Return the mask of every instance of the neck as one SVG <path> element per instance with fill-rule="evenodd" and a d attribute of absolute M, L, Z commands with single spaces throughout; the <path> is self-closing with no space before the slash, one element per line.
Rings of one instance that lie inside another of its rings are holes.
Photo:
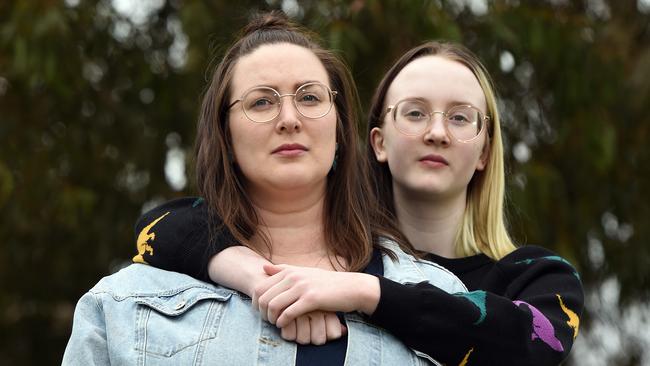
<path fill-rule="evenodd" d="M 303 191 L 295 189 L 279 192 L 263 192 L 255 191 L 249 193 L 259 219 L 258 233 L 251 238 L 251 244 L 271 259 L 274 263 L 326 268 L 331 267 L 323 229 L 323 217 L 325 197 L 325 183 L 317 189 L 311 189 Z M 268 239 L 268 243 L 263 240 Z"/>
<path fill-rule="evenodd" d="M 466 206 L 466 191 L 454 196 L 440 198 L 430 194 L 418 192 L 407 192 L 393 185 L 395 208 L 400 229 L 416 249 L 452 259 L 457 256 L 455 250 L 455 240 Z"/>

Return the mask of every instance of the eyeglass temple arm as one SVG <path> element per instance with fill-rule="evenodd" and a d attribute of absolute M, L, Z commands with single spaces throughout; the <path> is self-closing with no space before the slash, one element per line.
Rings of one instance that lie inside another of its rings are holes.
<path fill-rule="evenodd" d="M 228 106 L 228 109 L 232 108 L 234 105 L 243 100 L 241 99 L 237 99 Z"/>

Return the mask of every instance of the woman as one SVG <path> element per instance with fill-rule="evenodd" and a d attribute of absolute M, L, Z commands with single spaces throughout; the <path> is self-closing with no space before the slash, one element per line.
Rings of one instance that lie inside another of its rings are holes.
<path fill-rule="evenodd" d="M 406 52 L 387 73 L 378 87 L 369 114 L 369 136 L 368 157 L 372 163 L 374 186 L 388 219 L 395 219 L 405 236 L 416 249 L 427 253 L 425 258 L 442 265 L 461 278 L 471 292 L 463 294 L 450 294 L 427 284 L 406 286 L 379 276 L 379 290 L 352 309 L 370 315 L 370 321 L 390 331 L 409 346 L 450 365 L 556 365 L 566 358 L 577 335 L 584 300 L 579 275 L 566 260 L 543 248 L 531 246 L 515 247 L 507 232 L 504 217 L 504 174 L 503 151 L 495 93 L 487 71 L 470 51 L 457 44 L 428 42 Z M 266 319 L 284 329 L 295 318 L 315 309 L 333 311 L 350 310 L 350 304 L 360 303 L 354 294 L 355 282 L 348 281 L 346 272 L 334 274 L 292 266 L 263 265 L 267 279 L 259 275 L 261 259 L 243 247 L 230 247 L 211 259 L 208 275 L 214 280 L 249 293 Z M 209 253 L 214 254 L 235 242 L 223 235 Z M 169 268 L 175 266 L 173 258 L 161 255 L 152 264 Z M 196 247 L 205 248 L 208 240 L 197 240 Z M 178 249 L 182 244 L 169 242 L 166 246 Z M 242 272 L 240 268 L 249 266 L 250 270 Z M 240 273 L 256 273 L 249 277 Z"/>
<path fill-rule="evenodd" d="M 369 226 L 374 213 L 361 208 L 371 207 L 370 193 L 363 179 L 364 167 L 356 141 L 355 90 L 348 72 L 336 57 L 321 48 L 303 31 L 288 23 L 285 17 L 272 13 L 254 20 L 227 52 L 215 72 L 204 98 L 198 128 L 196 153 L 198 185 L 205 202 L 173 201 L 140 231 L 138 260 L 157 254 L 158 242 L 165 237 L 164 226 L 176 222 L 184 211 L 178 207 L 206 207 L 207 215 L 222 218 L 222 228 L 256 252 L 278 263 L 318 268 L 324 271 L 360 271 L 383 274 L 400 282 L 429 281 L 450 291 L 461 291 L 465 288 L 456 277 L 437 266 L 420 262 L 406 255 L 394 242 L 383 240 L 380 253 L 379 234 L 390 235 L 390 231 L 375 230 Z M 103 279 L 79 300 L 75 313 L 72 335 L 63 359 L 65 365 L 112 364 L 218 364 L 323 365 L 375 363 L 386 365 L 435 363 L 427 357 L 421 358 L 383 330 L 367 325 L 357 314 L 345 314 L 348 342 L 341 338 L 322 347 L 303 347 L 283 340 L 277 328 L 261 320 L 259 313 L 250 308 L 250 299 L 232 290 L 198 281 L 187 276 L 139 264 L 134 264 Z M 335 338 L 341 336 L 340 320 L 330 313 L 312 312 L 302 317 L 314 328 Z"/>

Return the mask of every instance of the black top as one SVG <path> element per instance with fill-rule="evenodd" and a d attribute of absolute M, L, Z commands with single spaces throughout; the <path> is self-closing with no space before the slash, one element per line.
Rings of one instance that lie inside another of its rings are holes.
<path fill-rule="evenodd" d="M 458 276 L 469 289 L 468 293 L 449 294 L 429 284 L 403 285 L 379 276 L 381 292 L 379 304 L 369 321 L 388 330 L 408 346 L 425 353 L 448 365 L 556 365 L 566 358 L 577 334 L 584 298 L 582 287 L 578 274 L 568 261 L 541 247 L 524 246 L 496 262 L 483 254 L 464 258 L 450 259 L 430 254 L 427 259 L 442 265 Z M 181 272 L 205 281 L 210 281 L 206 271 L 209 258 L 226 248 L 236 244 L 233 237 L 225 230 L 209 234 L 206 205 L 198 198 L 185 198 L 166 203 L 143 215 L 136 225 L 136 233 L 140 233 L 139 253 L 146 262 L 159 268 Z M 167 212 L 175 212 L 162 218 L 152 226 L 152 222 Z M 154 231 L 156 238 L 147 240 Z"/>
<path fill-rule="evenodd" d="M 319 346 L 313 345 L 302 345 L 298 344 L 296 359 L 296 366 L 302 366 L 321 365 L 325 366 L 336 365 L 344 365 L 348 339 L 346 334 L 340 338 Z M 368 265 L 363 272 L 369 274 L 380 276 L 383 275 L 383 266 L 381 258 L 381 254 L 378 250 L 374 250 L 372 258 Z M 341 321 L 343 321 L 341 313 L 337 313 Z"/>

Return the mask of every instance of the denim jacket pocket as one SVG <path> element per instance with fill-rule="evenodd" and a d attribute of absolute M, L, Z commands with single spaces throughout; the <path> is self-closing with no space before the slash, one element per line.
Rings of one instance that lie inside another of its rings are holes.
<path fill-rule="evenodd" d="M 225 305 L 232 295 L 232 291 L 219 288 L 190 287 L 168 296 L 159 295 L 151 296 L 139 296 L 134 300 L 137 305 L 136 328 L 136 351 L 160 357 L 172 357 L 181 351 L 191 351 L 192 347 L 197 345 L 204 341 L 217 337 L 222 316 Z"/>

